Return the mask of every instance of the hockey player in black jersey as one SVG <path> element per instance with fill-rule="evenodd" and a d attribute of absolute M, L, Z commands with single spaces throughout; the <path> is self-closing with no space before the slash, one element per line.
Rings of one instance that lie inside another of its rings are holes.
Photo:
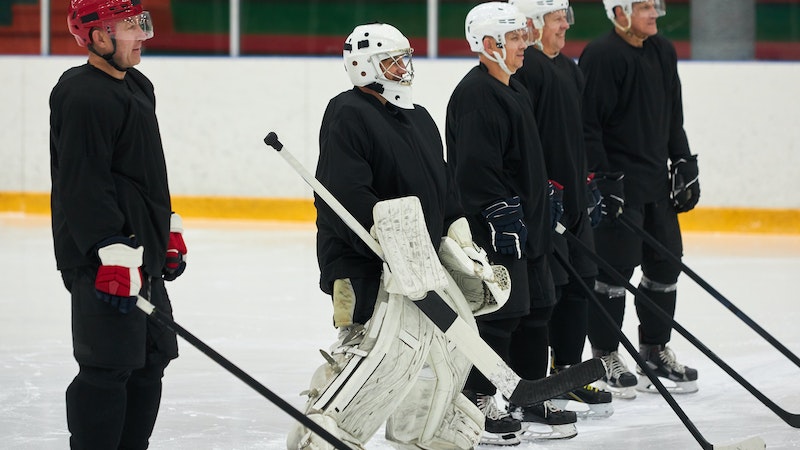
<path fill-rule="evenodd" d="M 582 73 L 574 61 L 560 52 L 566 44 L 566 34 L 574 19 L 568 0 L 553 0 L 545 2 L 534 0 L 509 0 L 525 14 L 534 30 L 535 42 L 525 52 L 525 64 L 513 77 L 526 87 L 529 92 L 544 153 L 548 177 L 563 186 L 563 213 L 560 222 L 589 248 L 594 248 L 593 232 L 589 212 L 587 198 L 589 187 L 581 110 L 584 81 Z M 571 280 L 567 272 L 551 255 L 551 268 L 556 288 L 557 301 L 549 325 L 549 341 L 552 352 L 552 370 L 557 371 L 581 362 L 587 332 L 588 308 L 587 296 L 577 281 Z M 612 413 L 611 394 L 591 386 L 586 386 L 553 400 L 554 405 L 564 410 L 569 400 L 585 403 L 577 412 L 584 417 L 606 417 Z M 593 286 L 597 272 L 596 266 L 581 249 L 575 248 L 559 233 L 553 232 L 553 245 L 580 274 L 587 286 Z M 575 412 L 547 408 L 544 417 L 528 414 L 530 419 L 553 426 L 554 433 L 542 436 L 550 438 L 568 437 L 575 434 Z"/>
<path fill-rule="evenodd" d="M 642 276 L 639 289 L 667 313 L 674 316 L 680 268 L 642 243 L 642 239 L 614 220 L 620 213 L 655 237 L 674 254 L 682 255 L 682 241 L 677 214 L 691 210 L 699 199 L 697 156 L 691 154 L 683 124 L 681 85 L 677 69 L 677 56 L 673 45 L 658 33 L 656 19 L 665 13 L 662 0 L 633 1 L 629 0 L 603 0 L 607 15 L 614 25 L 613 30 L 588 44 L 578 62 L 586 78 L 584 97 L 584 126 L 590 170 L 615 174 L 616 183 L 609 184 L 603 194 L 604 222 L 594 231 L 597 253 L 624 276 L 630 277 L 637 266 L 641 266 Z M 675 393 L 696 392 L 697 371 L 678 362 L 673 352 L 667 345 L 671 335 L 671 325 L 637 301 L 640 354 Z M 601 356 L 609 369 L 604 381 L 623 396 L 635 397 L 634 385 L 640 391 L 654 391 L 646 377 L 637 378 L 629 371 L 617 350 L 619 342 L 614 332 L 602 321 L 590 321 L 588 333 L 594 356 Z M 625 289 L 601 270 L 594 288 L 605 307 L 621 327 L 625 305 Z"/>
<path fill-rule="evenodd" d="M 346 71 L 354 87 L 331 98 L 323 117 L 319 137 L 320 152 L 315 176 L 366 230 L 370 228 L 385 253 L 386 265 L 319 196 L 314 198 L 317 211 L 317 254 L 320 271 L 320 288 L 331 297 L 334 324 L 340 335 L 313 376 L 304 413 L 340 439 L 357 448 L 363 448 L 385 421 L 386 438 L 404 448 L 421 448 L 433 450 L 472 449 L 478 442 L 483 431 L 483 414 L 461 391 L 471 364 L 412 302 L 412 296 L 397 289 L 391 280 L 402 266 L 421 264 L 422 251 L 396 264 L 390 261 L 389 240 L 385 240 L 378 212 L 388 203 L 416 196 L 424 214 L 424 230 L 415 237 L 430 242 L 417 242 L 411 248 L 439 247 L 443 235 L 455 241 L 459 249 L 476 250 L 451 177 L 445 162 L 440 132 L 426 109 L 412 102 L 413 63 L 409 40 L 390 24 L 376 23 L 357 26 L 344 42 L 343 58 Z M 287 449 L 327 449 L 331 446 L 299 423 L 288 433 Z M 474 328 L 473 312 L 464 297 L 450 289 L 455 282 L 451 280 L 441 297 Z M 405 225 L 412 222 L 403 212 L 387 217 L 390 224 Z"/>
<path fill-rule="evenodd" d="M 465 23 L 466 36 L 472 51 L 478 55 L 479 64 L 467 73 L 454 90 L 447 107 L 446 136 L 448 163 L 454 172 L 465 211 L 477 243 L 488 251 L 493 262 L 507 267 L 511 276 L 511 298 L 498 312 L 477 318 L 481 337 L 525 379 L 541 379 L 547 374 L 548 356 L 546 324 L 555 300 L 554 288 L 547 257 L 551 250 L 551 228 L 548 182 L 541 146 L 528 92 L 512 75 L 523 66 L 525 48 L 531 41 L 531 33 L 524 15 L 509 3 L 489 2 L 476 6 L 468 13 Z M 519 421 L 497 407 L 495 400 L 496 388 L 483 375 L 473 369 L 464 389 L 486 414 L 486 443 L 502 445 L 516 444 L 521 426 Z"/>
<path fill-rule="evenodd" d="M 143 42 L 154 35 L 150 16 L 137 0 L 71 0 L 67 25 L 80 46 L 88 48 L 88 63 L 65 71 L 52 91 L 50 98 L 50 132 L 52 225 L 56 262 L 72 301 L 72 344 L 79 372 L 66 390 L 66 414 L 72 449 L 146 449 L 159 409 L 165 367 L 178 355 L 175 333 L 151 321 L 134 306 L 140 293 L 163 313 L 172 316 L 164 280 L 172 281 L 184 271 L 186 248 L 182 236 L 182 220 L 172 212 L 166 165 L 155 110 L 154 88 L 149 79 L 133 67 L 140 62 Z"/>

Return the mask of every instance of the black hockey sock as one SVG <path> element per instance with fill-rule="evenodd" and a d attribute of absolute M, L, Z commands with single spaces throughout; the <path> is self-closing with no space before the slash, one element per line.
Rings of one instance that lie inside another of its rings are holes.
<path fill-rule="evenodd" d="M 149 442 L 155 423 L 158 414 L 162 390 L 163 367 L 153 367 L 133 371 L 127 385 L 127 399 L 126 418 L 119 449 L 124 450 L 143 450 L 148 448 Z"/>
<path fill-rule="evenodd" d="M 625 297 L 609 297 L 595 292 L 595 295 L 601 303 L 603 308 L 611 315 L 616 325 L 616 330 L 604 319 L 603 314 L 599 307 L 593 301 L 589 302 L 588 309 L 589 315 L 592 319 L 588 321 L 588 334 L 589 340 L 593 348 L 608 351 L 616 351 L 619 345 L 619 338 L 617 333 L 621 327 L 623 321 L 625 308 Z"/>
<path fill-rule="evenodd" d="M 125 381 L 130 372 L 91 368 L 83 366 L 79 373 L 68 387 L 66 393 L 67 422 L 70 433 L 70 448 L 75 449 L 114 449 L 118 447 L 125 417 L 126 402 Z"/>
<path fill-rule="evenodd" d="M 552 316 L 552 307 L 545 307 L 541 308 L 532 308 L 530 314 L 522 319 L 519 326 L 513 333 L 510 348 L 510 365 L 518 375 L 525 379 L 533 380 L 542 378 L 546 376 L 549 368 L 549 338 L 548 325 Z"/>
<path fill-rule="evenodd" d="M 556 305 L 549 326 L 550 345 L 553 349 L 555 365 L 561 366 L 577 364 L 582 361 L 582 355 L 588 327 L 588 303 L 586 297 L 566 289 L 564 296 Z"/>
<path fill-rule="evenodd" d="M 639 342 L 643 344 L 664 344 L 670 341 L 672 326 L 671 322 L 663 319 L 653 311 L 651 307 L 637 297 L 635 304 L 640 323 L 639 330 Z M 661 309 L 671 317 L 674 317 L 676 305 L 676 291 L 668 292 L 658 292 L 644 288 L 640 285 L 638 289 Z"/>

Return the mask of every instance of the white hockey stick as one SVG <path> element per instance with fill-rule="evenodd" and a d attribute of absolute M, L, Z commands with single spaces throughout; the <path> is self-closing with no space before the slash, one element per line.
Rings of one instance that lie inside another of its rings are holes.
<path fill-rule="evenodd" d="M 554 375 L 538 380 L 525 380 L 518 376 L 502 359 L 441 297 L 442 292 L 432 291 L 424 298 L 414 302 L 423 312 L 457 347 L 472 363 L 479 371 L 497 387 L 498 391 L 516 405 L 530 406 L 552 398 L 590 383 L 605 375 L 605 368 L 600 358 L 593 358 L 571 367 Z M 369 233 L 331 193 L 286 150 L 274 132 L 270 132 L 264 139 L 265 143 L 276 150 L 343 221 L 377 256 L 384 260 L 384 254 L 379 244 Z"/>

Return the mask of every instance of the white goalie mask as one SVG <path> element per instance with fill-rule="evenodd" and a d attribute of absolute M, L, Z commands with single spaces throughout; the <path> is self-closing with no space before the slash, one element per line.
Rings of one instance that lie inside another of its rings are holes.
<path fill-rule="evenodd" d="M 623 12 L 628 19 L 629 24 L 630 22 L 630 17 L 633 11 L 633 4 L 638 3 L 652 2 L 655 10 L 660 18 L 666 14 L 665 0 L 602 0 L 608 17 L 614 24 L 616 26 L 624 31 L 628 31 L 620 26 L 617 22 L 615 18 L 614 8 L 618 6 L 622 8 Z"/>
<path fill-rule="evenodd" d="M 465 22 L 465 35 L 472 52 L 483 54 L 490 60 L 498 63 L 503 70 L 510 75 L 512 74 L 505 64 L 506 50 L 505 46 L 506 42 L 505 36 L 508 32 L 520 30 L 524 32 L 526 43 L 530 45 L 532 41 L 532 30 L 528 27 L 526 17 L 513 5 L 501 2 L 487 2 L 476 6 L 467 14 Z M 496 42 L 498 48 L 502 49 L 502 55 L 495 52 L 490 55 L 484 48 L 483 41 L 484 37 L 492 37 Z"/>
<path fill-rule="evenodd" d="M 567 21 L 570 25 L 574 25 L 574 14 L 568 0 L 509 0 L 509 4 L 516 6 L 527 18 L 531 19 L 534 28 L 541 31 L 545 23 L 544 17 L 550 13 L 558 11 L 565 11 Z"/>
<path fill-rule="evenodd" d="M 354 86 L 367 87 L 377 92 L 390 103 L 403 109 L 413 109 L 412 94 L 412 83 L 414 75 L 412 60 L 413 51 L 408 40 L 399 30 L 389 24 L 376 23 L 357 26 L 345 41 L 343 53 L 345 69 Z"/>

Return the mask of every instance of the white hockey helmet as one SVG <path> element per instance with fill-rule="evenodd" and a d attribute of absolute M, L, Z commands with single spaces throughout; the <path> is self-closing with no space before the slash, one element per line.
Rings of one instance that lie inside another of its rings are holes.
<path fill-rule="evenodd" d="M 413 109 L 412 94 L 412 82 L 414 74 L 411 58 L 413 51 L 407 38 L 398 29 L 388 24 L 378 23 L 357 26 L 344 42 L 343 57 L 346 71 L 354 86 L 367 87 L 377 92 L 387 101 L 398 107 L 406 109 Z M 390 71 L 396 65 L 403 69 L 400 75 Z M 391 60 L 389 64 L 382 64 L 382 61 Z"/>
<path fill-rule="evenodd" d="M 492 61 L 497 62 L 506 73 L 511 73 L 505 64 L 506 51 L 505 46 L 505 36 L 509 31 L 524 30 L 527 35 L 526 42 L 531 45 L 532 30 L 527 26 L 527 18 L 512 4 L 501 2 L 486 2 L 478 5 L 471 9 L 465 19 L 465 35 L 472 52 L 481 53 Z M 488 36 L 496 41 L 498 48 L 502 48 L 502 56 L 496 52 L 492 55 L 486 52 L 483 45 L 483 39 Z"/>
<path fill-rule="evenodd" d="M 526 17 L 532 20 L 534 28 L 541 30 L 544 26 L 544 16 L 553 12 L 564 10 L 567 16 L 567 21 L 570 25 L 574 24 L 574 14 L 568 0 L 509 0 L 509 4 L 516 6 Z"/>
<path fill-rule="evenodd" d="M 630 19 L 633 9 L 633 3 L 642 3 L 650 0 L 602 0 L 608 17 L 615 25 L 619 26 L 616 21 L 615 18 L 614 8 L 618 6 L 622 8 L 624 14 Z M 665 0 L 652 0 L 656 11 L 659 17 L 664 16 L 666 13 Z"/>

